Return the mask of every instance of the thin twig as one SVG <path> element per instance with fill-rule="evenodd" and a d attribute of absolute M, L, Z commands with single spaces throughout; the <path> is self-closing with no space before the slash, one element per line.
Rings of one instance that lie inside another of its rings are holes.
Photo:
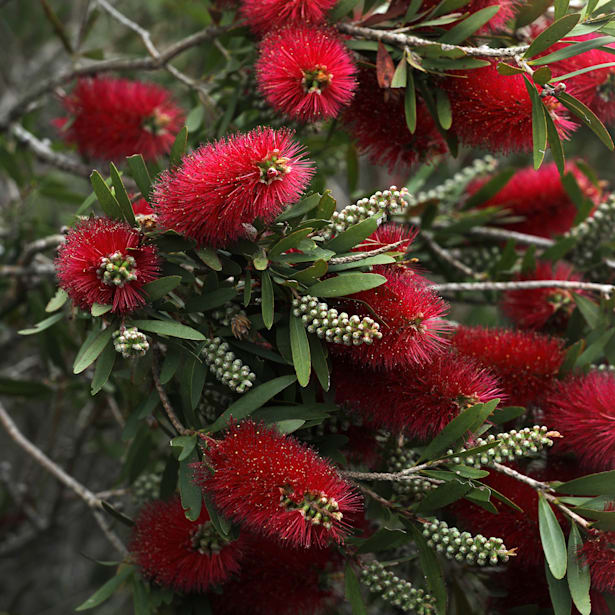
<path fill-rule="evenodd" d="M 484 274 L 479 274 L 462 262 L 454 257 L 450 252 L 437 243 L 429 232 L 423 231 L 421 236 L 425 241 L 430 249 L 440 258 L 464 275 L 478 280 L 480 277 L 484 277 Z"/>
<path fill-rule="evenodd" d="M 379 255 L 389 251 L 392 251 L 403 243 L 408 240 L 402 240 L 370 251 L 358 252 L 354 254 L 342 257 L 332 258 L 328 261 L 329 265 L 343 264 L 361 261 L 366 258 Z"/>
<path fill-rule="evenodd" d="M 27 266 L 13 265 L 0 265 L 0 276 L 28 277 L 43 276 L 53 276 L 57 273 L 54 264 L 41 264 L 35 263 Z"/>
<path fill-rule="evenodd" d="M 448 461 L 442 459 L 428 462 L 393 473 L 367 472 L 346 471 L 342 472 L 342 475 L 348 478 L 362 480 L 389 481 L 401 481 L 413 479 L 412 475 L 425 470 L 431 469 Z"/>
<path fill-rule="evenodd" d="M 517 243 L 525 245 L 533 245 L 542 248 L 548 248 L 556 244 L 553 240 L 523 233 L 496 228 L 495 227 L 474 227 L 468 231 L 470 235 L 498 240 L 513 240 Z"/>
<path fill-rule="evenodd" d="M 32 242 L 26 245 L 19 259 L 19 265 L 26 265 L 30 263 L 36 254 L 37 254 L 51 248 L 56 248 L 65 241 L 65 236 L 61 234 L 56 234 L 44 237 L 43 237 Z"/>
<path fill-rule="evenodd" d="M 527 281 L 491 282 L 445 283 L 431 285 L 432 289 L 439 292 L 466 291 L 489 291 L 494 290 L 498 291 L 521 290 L 544 288 L 558 288 L 574 290 L 582 290 L 595 291 L 608 296 L 615 290 L 615 285 L 586 282 L 563 280 L 529 280 Z"/>
<path fill-rule="evenodd" d="M 341 23 L 336 26 L 341 33 L 348 34 L 354 37 L 368 40 L 381 41 L 403 49 L 407 47 L 412 48 L 440 45 L 442 51 L 462 50 L 465 55 L 477 57 L 506 58 L 511 58 L 524 53 L 530 45 L 524 45 L 505 48 L 492 48 L 485 45 L 476 47 L 445 44 L 411 35 L 396 33 L 385 30 L 373 29 L 346 23 Z"/>

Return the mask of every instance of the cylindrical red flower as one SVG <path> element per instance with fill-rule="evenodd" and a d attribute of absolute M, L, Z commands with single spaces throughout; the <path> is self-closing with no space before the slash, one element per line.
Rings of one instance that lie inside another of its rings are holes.
<path fill-rule="evenodd" d="M 502 296 L 501 307 L 506 316 L 521 328 L 538 330 L 546 327 L 557 332 L 564 330 L 575 307 L 572 291 L 568 289 L 558 288 L 537 288 L 505 291 Z M 555 267 L 549 261 L 537 262 L 535 269 L 529 272 L 516 275 L 515 280 L 527 281 L 532 280 L 554 280 L 579 281 L 583 279 L 581 275 L 574 272 L 571 266 L 561 261 L 557 263 Z"/>
<path fill-rule="evenodd" d="M 405 369 L 395 369 L 376 374 L 335 359 L 332 379 L 337 403 L 360 412 L 370 424 L 424 440 L 434 436 L 462 411 L 477 403 L 483 403 L 499 397 L 503 397 L 496 377 L 487 370 L 481 367 L 472 359 L 453 352 L 444 352 L 434 358 L 431 363 L 417 367 L 413 366 Z"/>
<path fill-rule="evenodd" d="M 157 251 L 154 246 L 145 244 L 143 235 L 126 223 L 103 218 L 92 218 L 81 222 L 69 232 L 64 243 L 60 248 L 55 262 L 60 286 L 66 291 L 74 303 L 86 311 L 95 303 L 112 305 L 112 312 L 127 313 L 133 311 L 145 303 L 145 297 L 141 290 L 145 284 L 157 278 L 159 274 Z"/>
<path fill-rule="evenodd" d="M 344 106 L 348 105 L 352 98 L 356 83 L 354 76 L 357 69 L 344 45 L 331 30 L 302 25 L 271 32 L 262 42 L 256 67 L 259 89 L 269 104 L 275 109 L 295 119 L 308 122 L 336 117 Z"/>
<path fill-rule="evenodd" d="M 325 20 L 326 13 L 335 5 L 335 0 L 242 0 L 241 7 L 241 12 L 253 32 L 261 36 L 271 31 L 290 25 L 300 26 L 308 23 L 316 26 L 322 24 Z"/>
<path fill-rule="evenodd" d="M 349 484 L 341 478 L 333 466 L 310 449 L 293 438 L 281 434 L 274 429 L 248 421 L 231 425 L 225 438 L 210 444 L 206 454 L 214 471 L 213 475 L 206 469 L 198 473 L 197 479 L 205 490 L 211 494 L 216 505 L 222 513 L 254 531 L 282 540 L 295 547 L 325 546 L 331 539 L 341 543 L 348 528 L 347 515 L 360 508 L 360 499 Z"/>
<path fill-rule="evenodd" d="M 153 201 L 160 225 L 193 239 L 199 244 L 222 247 L 247 234 L 246 227 L 258 218 L 267 223 L 272 221 L 284 208 L 297 200 L 309 182 L 313 173 L 312 164 L 304 158 L 303 148 L 293 139 L 293 132 L 286 129 L 275 130 L 263 126 L 246 133 L 237 134 L 203 146 L 185 157 L 176 169 L 163 172 L 154 188 Z"/>
<path fill-rule="evenodd" d="M 167 501 L 154 501 L 147 504 L 142 508 L 135 522 L 132 539 L 129 550 L 133 555 L 144 576 L 163 586 L 186 593 L 202 593 L 210 587 L 224 583 L 239 571 L 245 540 L 243 536 L 231 542 L 225 542 L 216 532 L 210 522 L 208 513 L 204 505 L 198 519 L 193 522 L 186 518 L 179 496 Z"/>
<path fill-rule="evenodd" d="M 501 29 L 514 16 L 515 10 L 518 4 L 518 0 L 502 0 L 496 4 L 500 10 L 478 31 L 481 33 Z M 471 0 L 466 4 L 449 12 L 469 13 L 472 14 L 487 7 L 496 5 L 493 0 Z M 431 10 L 440 4 L 440 0 L 423 0 L 420 10 Z M 454 22 L 453 26 L 459 22 Z"/>
<path fill-rule="evenodd" d="M 406 124 L 404 108 L 404 93 L 402 89 L 383 90 L 379 88 L 375 71 L 363 67 L 359 72 L 359 86 L 352 102 L 342 115 L 343 124 L 355 141 L 360 152 L 368 155 L 373 164 L 386 166 L 391 170 L 398 168 L 407 168 L 420 161 L 429 161 L 448 152 L 448 148 L 422 100 L 417 98 L 417 125 L 414 134 L 410 133 Z"/>
<path fill-rule="evenodd" d="M 595 471 L 615 469 L 615 375 L 610 373 L 590 372 L 589 374 L 564 380 L 548 397 L 545 407 L 546 416 L 545 420 L 549 427 L 560 431 L 564 437 L 557 445 L 558 450 L 573 451 L 584 466 Z"/>
<path fill-rule="evenodd" d="M 452 129 L 466 146 L 486 147 L 494 151 L 508 152 L 521 150 L 529 152 L 532 148 L 532 104 L 522 75 L 505 76 L 498 73 L 495 61 L 488 66 L 464 71 L 455 71 L 455 75 L 440 80 L 440 86 L 447 92 L 451 105 L 453 120 Z M 564 107 L 552 97 L 547 97 L 545 101 L 560 136 L 565 139 L 578 125 L 570 120 Z"/>
<path fill-rule="evenodd" d="M 331 345 L 331 350 L 344 355 L 357 364 L 378 368 L 390 369 L 400 366 L 427 363 L 449 343 L 442 335 L 450 330 L 450 325 L 443 319 L 448 307 L 444 300 L 432 291 L 424 279 L 410 270 L 400 266 L 376 266 L 373 272 L 385 276 L 387 281 L 379 287 L 353 294 L 337 302 L 337 307 L 349 313 L 365 316 L 376 317 L 381 324 L 380 329 L 383 335 L 381 339 L 370 345 L 366 344 L 349 347 L 338 345 Z"/>
<path fill-rule="evenodd" d="M 184 112 L 173 102 L 170 92 L 157 84 L 106 77 L 80 79 L 72 93 L 64 98 L 63 103 L 70 117 L 55 119 L 55 124 L 60 128 L 66 141 L 76 144 L 80 152 L 85 155 L 106 160 L 119 160 L 130 155 L 140 153 L 147 159 L 153 159 L 169 151 L 184 121 Z"/>
<path fill-rule="evenodd" d="M 473 357 L 484 367 L 492 370 L 498 378 L 509 404 L 524 406 L 539 402 L 553 385 L 565 355 L 562 340 L 532 332 L 461 326 L 456 329 L 451 341 L 459 353 Z"/>
<path fill-rule="evenodd" d="M 577 213 L 577 208 L 565 189 L 555 163 L 544 164 L 537 172 L 531 166 L 517 171 L 500 191 L 482 204 L 480 208 L 499 207 L 507 217 L 517 218 L 511 222 L 496 219 L 492 223 L 510 230 L 545 237 L 550 237 L 567 232 L 572 226 Z M 602 195 L 602 190 L 591 182 L 573 162 L 566 165 L 566 172 L 572 173 L 583 194 L 597 205 Z M 490 178 L 484 178 L 471 183 L 467 191 L 469 196 L 477 192 Z"/>
<path fill-rule="evenodd" d="M 223 594 L 211 596 L 212 604 L 217 615 L 298 615 L 313 615 L 323 612 L 323 608 L 335 600 L 332 592 L 322 581 L 323 573 L 339 571 L 341 559 L 333 549 L 313 547 L 308 549 L 297 548 L 258 536 L 248 535 L 246 553 L 238 578 L 225 585 Z"/>

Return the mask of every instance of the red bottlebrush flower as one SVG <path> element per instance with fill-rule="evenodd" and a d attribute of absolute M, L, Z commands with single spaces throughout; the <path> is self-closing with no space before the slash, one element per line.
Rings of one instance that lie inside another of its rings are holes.
<path fill-rule="evenodd" d="M 473 357 L 484 367 L 491 369 L 498 378 L 509 404 L 525 406 L 539 401 L 553 384 L 565 355 L 562 340 L 532 332 L 459 326 L 452 338 L 453 345 L 461 354 Z"/>
<path fill-rule="evenodd" d="M 585 542 L 580 550 L 581 557 L 589 564 L 591 575 L 592 587 L 601 592 L 610 593 L 615 593 L 615 532 L 600 532 L 590 530 L 594 536 Z"/>
<path fill-rule="evenodd" d="M 430 362 L 434 355 L 438 354 L 448 342 L 442 335 L 450 329 L 450 325 L 443 319 L 448 307 L 444 300 L 431 290 L 424 279 L 410 270 L 397 266 L 379 266 L 374 268 L 374 272 L 383 275 L 387 278 L 387 282 L 376 288 L 351 295 L 337 302 L 341 309 L 360 316 L 376 316 L 381 323 L 382 338 L 373 344 L 347 347 L 338 345 L 330 345 L 332 351 L 345 355 L 355 363 L 372 367 L 390 369 L 403 366 Z"/>
<path fill-rule="evenodd" d="M 155 213 L 151 206 L 146 199 L 140 198 L 132 204 L 133 211 L 135 216 L 142 215 L 146 216 L 155 215 Z"/>
<path fill-rule="evenodd" d="M 584 466 L 596 471 L 615 469 L 615 376 L 609 373 L 591 372 L 587 375 L 571 378 L 562 382 L 548 396 L 545 408 L 547 425 L 561 432 L 564 437 L 557 445 L 559 451 L 573 451 Z"/>
<path fill-rule="evenodd" d="M 530 167 L 517 171 L 505 186 L 493 197 L 481 204 L 481 208 L 492 207 L 499 207 L 508 214 L 522 220 L 513 222 L 493 222 L 509 230 L 545 237 L 550 237 L 567 232 L 571 228 L 577 213 L 577 209 L 565 189 L 555 163 L 544 165 L 537 171 Z M 566 171 L 573 174 L 582 192 L 597 205 L 602 195 L 602 190 L 591 183 L 585 174 L 581 173 L 575 164 L 567 164 Z M 478 191 L 490 178 L 486 178 L 473 182 L 468 189 L 468 197 Z"/>
<path fill-rule="evenodd" d="M 282 540 L 293 546 L 309 547 L 313 544 L 323 548 L 331 539 L 341 543 L 348 528 L 346 516 L 360 507 L 360 500 L 349 484 L 340 477 L 334 468 L 311 449 L 292 438 L 280 434 L 274 429 L 258 425 L 252 421 L 245 421 L 231 426 L 225 438 L 212 444 L 206 452 L 215 471 L 211 476 L 205 469 L 198 478 L 204 489 L 210 492 L 216 504 L 222 513 L 251 529 Z"/>
<path fill-rule="evenodd" d="M 503 0 L 497 3 L 500 9 L 489 22 L 478 31 L 481 33 L 501 29 L 514 15 L 518 4 L 517 0 Z M 472 14 L 487 7 L 495 5 L 493 0 L 470 0 L 469 3 L 451 12 L 469 13 Z M 423 0 L 421 10 L 430 10 L 434 8 L 439 4 L 439 0 Z"/>
<path fill-rule="evenodd" d="M 352 102 L 342 115 L 342 120 L 347 130 L 356 141 L 360 152 L 368 155 L 373 164 L 387 166 L 391 170 L 398 168 L 407 168 L 420 161 L 430 160 L 437 156 L 448 152 L 447 145 L 438 131 L 424 103 L 418 98 L 417 103 L 417 125 L 414 134 L 409 133 L 405 120 L 403 94 L 402 90 L 383 90 L 379 88 L 375 71 L 362 68 L 359 73 L 359 87 Z"/>
<path fill-rule="evenodd" d="M 308 23 L 314 26 L 322 24 L 325 20 L 326 13 L 335 5 L 335 0 L 242 0 L 241 12 L 253 32 L 261 36 L 273 30 L 292 25 L 299 26 Z"/>
<path fill-rule="evenodd" d="M 107 160 L 118 160 L 133 154 L 140 153 L 147 159 L 153 159 L 169 151 L 184 121 L 183 111 L 173 102 L 169 91 L 155 84 L 106 77 L 108 78 L 80 79 L 73 92 L 62 101 L 69 114 L 69 118 L 59 118 L 54 122 L 61 130 L 66 141 L 76 144 L 80 152 L 84 155 Z"/>
<path fill-rule="evenodd" d="M 60 286 L 66 291 L 74 303 L 86 311 L 95 303 L 112 305 L 112 312 L 127 313 L 133 311 L 145 303 L 145 298 L 141 290 L 144 285 L 158 277 L 159 269 L 156 248 L 150 245 L 144 245 L 142 234 L 125 223 L 103 218 L 91 218 L 80 223 L 67 234 L 65 243 L 60 247 L 56 261 L 57 274 Z"/>
<path fill-rule="evenodd" d="M 498 74 L 495 61 L 490 66 L 464 71 L 455 71 L 455 75 L 441 80 L 440 84 L 449 96 L 453 117 L 453 130 L 464 144 L 476 147 L 486 147 L 492 150 L 506 152 L 521 150 L 529 152 L 532 148 L 532 125 L 531 114 L 532 104 L 522 75 L 505 76 Z M 564 107 L 552 97 L 547 97 L 545 101 L 560 136 L 565 139 L 578 125 L 570 120 Z"/>
<path fill-rule="evenodd" d="M 144 576 L 163 586 L 187 593 L 202 593 L 208 588 L 228 581 L 232 575 L 239 571 L 245 540 L 241 535 L 237 540 L 225 543 L 215 531 L 210 522 L 207 510 L 204 506 L 199 517 L 194 523 L 187 519 L 178 496 L 168 501 L 154 501 L 147 504 L 142 508 L 135 523 L 130 549 Z"/>
<path fill-rule="evenodd" d="M 181 165 L 173 170 L 163 172 L 154 188 L 153 203 L 158 215 L 159 224 L 195 240 L 200 244 L 222 247 L 247 234 L 245 226 L 259 218 L 268 223 L 285 207 L 298 199 L 308 183 L 313 173 L 312 163 L 305 160 L 302 147 L 292 139 L 293 132 L 285 129 L 277 130 L 261 127 L 244 134 L 239 134 L 205 145 L 185 157 Z"/>
<path fill-rule="evenodd" d="M 540 329 L 546 326 L 555 330 L 564 330 L 571 315 L 575 308 L 575 304 L 571 290 L 555 288 L 538 288 L 532 289 L 507 291 L 502 295 L 501 306 L 504 313 L 518 326 L 525 329 Z M 582 281 L 582 276 L 574 272 L 570 265 L 560 262 L 554 267 L 551 262 L 539 262 L 533 271 L 515 276 L 515 280 L 555 280 Z"/>
<path fill-rule="evenodd" d="M 410 246 L 418 234 L 418 230 L 414 228 L 391 223 L 381 226 L 370 236 L 352 250 L 356 252 L 366 252 L 382 248 L 389 245 L 401 242 L 398 246 L 392 249 L 392 251 L 405 253 L 409 250 Z"/>
<path fill-rule="evenodd" d="M 269 104 L 275 109 L 295 119 L 308 122 L 336 117 L 342 108 L 351 101 L 356 84 L 355 78 L 356 68 L 344 44 L 329 30 L 305 26 L 292 26 L 269 34 L 261 44 L 260 55 L 256 65 L 259 89 Z"/>
<path fill-rule="evenodd" d="M 331 549 L 321 549 L 314 547 L 307 549 L 295 548 L 256 536 L 249 536 L 246 557 L 243 562 L 239 578 L 224 586 L 224 594 L 211 597 L 215 613 L 221 615 L 273 615 L 314 615 L 322 612 L 323 608 L 333 601 L 333 593 L 320 581 L 324 570 L 335 572 L 340 569 L 340 557 Z"/>
<path fill-rule="evenodd" d="M 502 396 L 497 380 L 488 370 L 479 367 L 474 360 L 453 352 L 446 352 L 435 357 L 431 363 L 418 367 L 392 370 L 376 375 L 360 368 L 353 368 L 339 361 L 334 361 L 332 380 L 335 390 L 336 402 L 358 411 L 372 424 L 424 440 L 433 437 L 463 410 L 476 403 L 489 401 Z M 373 386 L 373 378 L 378 378 L 378 387 Z"/>

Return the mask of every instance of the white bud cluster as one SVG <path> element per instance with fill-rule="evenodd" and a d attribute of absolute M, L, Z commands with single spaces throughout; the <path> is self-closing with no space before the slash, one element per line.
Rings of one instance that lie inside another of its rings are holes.
<path fill-rule="evenodd" d="M 468 532 L 462 532 L 456 527 L 449 527 L 446 522 L 436 520 L 424 525 L 423 535 L 427 540 L 427 544 L 438 552 L 443 554 L 447 559 L 479 566 L 496 565 L 507 562 L 510 556 L 515 554 L 514 550 L 510 551 L 505 547 L 502 538 L 486 538 L 480 534 L 473 536 Z"/>
<path fill-rule="evenodd" d="M 590 368 L 591 371 L 608 372 L 615 372 L 615 365 L 603 364 L 599 364 L 601 365 L 591 365 Z"/>
<path fill-rule="evenodd" d="M 345 312 L 340 313 L 323 302 L 319 302 L 316 298 L 310 295 L 299 298 L 295 298 L 292 303 L 294 316 L 299 317 L 309 333 L 316 333 L 319 338 L 324 339 L 328 342 L 349 346 L 353 345 L 370 344 L 382 338 L 379 325 L 372 318 L 355 315 L 350 316 Z"/>
<path fill-rule="evenodd" d="M 386 570 L 380 562 L 374 561 L 361 571 L 361 582 L 373 593 L 380 594 L 385 601 L 405 612 L 413 611 L 420 615 L 429 615 L 435 611 L 435 599 L 422 589 L 414 588 L 411 583 L 396 576 L 393 572 Z"/>
<path fill-rule="evenodd" d="M 399 189 L 395 186 L 391 186 L 388 190 L 378 191 L 369 197 L 361 199 L 354 204 L 346 207 L 342 210 L 334 212 L 332 216 L 330 226 L 322 230 L 320 234 L 326 239 L 330 238 L 343 232 L 353 225 L 358 223 L 379 213 L 384 213 L 386 217 L 396 214 L 403 214 L 408 206 L 409 191 L 405 188 Z"/>
<path fill-rule="evenodd" d="M 149 351 L 149 343 L 146 336 L 135 327 L 125 327 L 113 333 L 113 342 L 115 351 L 121 354 L 125 358 L 129 359 L 136 358 L 143 356 Z"/>
<path fill-rule="evenodd" d="M 256 376 L 230 349 L 230 345 L 217 336 L 208 342 L 203 351 L 205 362 L 218 380 L 237 393 L 243 393 L 253 386 Z"/>
<path fill-rule="evenodd" d="M 549 431 L 547 427 L 537 425 L 519 430 L 513 430 L 496 434 L 491 434 L 486 438 L 476 438 L 473 448 L 487 445 L 494 443 L 493 447 L 474 455 L 463 457 L 454 457 L 452 461 L 456 464 L 464 464 L 478 468 L 489 465 L 495 462 L 500 463 L 507 461 L 512 461 L 520 457 L 535 455 L 544 448 L 553 445 L 552 437 L 561 437 L 558 432 Z M 447 454 L 452 455 L 454 450 L 448 449 Z M 468 449 L 462 448 L 460 453 Z"/>
<path fill-rule="evenodd" d="M 147 502 L 158 498 L 162 479 L 162 474 L 158 473 L 147 473 L 139 476 L 132 485 L 131 493 L 137 505 L 141 506 Z"/>
<path fill-rule="evenodd" d="M 404 500 L 409 498 L 412 500 L 421 500 L 427 492 L 434 489 L 437 485 L 420 476 L 413 476 L 409 475 L 408 478 L 402 481 L 394 481 L 392 484 L 393 491 L 399 500 Z M 416 460 L 416 456 L 413 451 L 405 449 L 401 447 L 396 447 L 387 458 L 387 469 L 391 472 L 397 472 L 402 471 L 412 466 Z"/>

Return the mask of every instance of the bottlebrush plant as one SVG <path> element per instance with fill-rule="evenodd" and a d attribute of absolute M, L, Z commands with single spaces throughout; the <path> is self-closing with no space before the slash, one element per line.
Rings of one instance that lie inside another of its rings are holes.
<path fill-rule="evenodd" d="M 1 252 L 5 317 L 12 364 L 0 369 L 0 392 L 10 397 L 0 416 L 15 455 L 3 469 L 0 523 L 31 524 L 35 536 L 49 528 L 68 530 L 58 514 L 71 504 L 62 494 L 48 504 L 31 476 L 10 476 L 30 456 L 90 509 L 111 546 L 103 559 L 116 572 L 88 598 L 71 600 L 70 609 L 108 608 L 139 614 L 289 615 L 411 613 L 435 615 L 615 613 L 615 204 L 608 185 L 574 149 L 591 132 L 604 144 L 612 167 L 613 140 L 602 121 L 612 119 L 615 3 L 438 1 L 351 2 L 244 0 L 191 7 L 208 26 L 164 47 L 151 32 L 105 0 L 96 0 L 100 13 L 139 36 L 149 55 L 77 64 L 9 104 L 0 122 L 7 135 L 0 154 L 12 192 L 40 196 L 57 180 L 42 181 L 29 153 L 69 174 L 90 177 L 92 192 L 63 175 L 61 212 L 44 224 L 24 224 Z M 68 459 L 30 435 L 35 419 L 16 419 L 21 397 L 42 397 L 74 452 Z M 85 56 L 51 7 L 45 13 L 75 57 Z M 52 91 L 60 97 L 55 121 L 30 105 Z M 202 58 L 180 64 L 180 55 L 199 44 Z M 36 365 L 38 381 L 23 376 L 13 365 Z M 23 360 L 33 339 L 39 342 L 41 358 Z M 92 454 L 105 463 L 88 473 L 83 458 Z M 165 71 L 165 86 L 153 83 L 146 71 Z M 39 129 L 58 138 L 53 147 L 34 134 Z M 131 69 L 140 80 L 107 75 Z"/>

